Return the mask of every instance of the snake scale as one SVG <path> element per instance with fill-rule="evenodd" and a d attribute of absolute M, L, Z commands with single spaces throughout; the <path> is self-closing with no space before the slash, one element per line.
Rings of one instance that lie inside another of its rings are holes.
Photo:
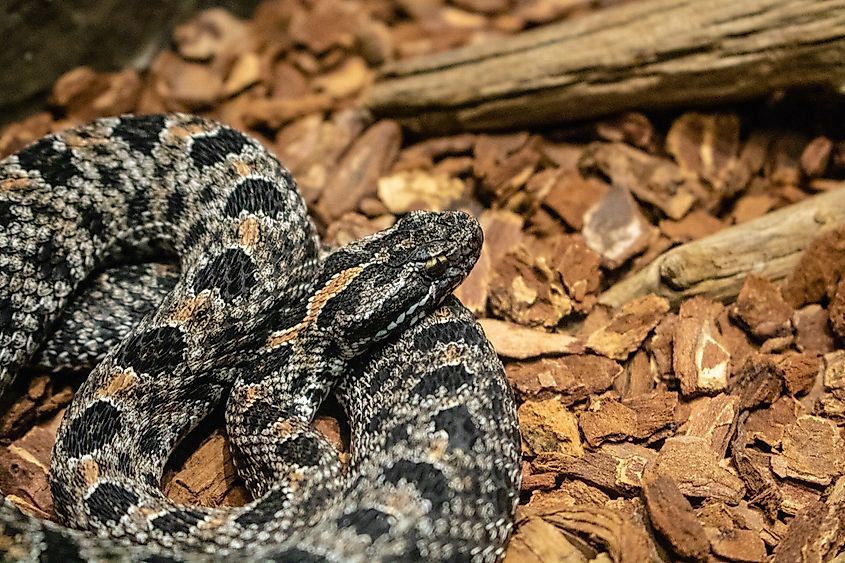
<path fill-rule="evenodd" d="M 499 361 L 473 316 L 450 294 L 469 272 L 480 252 L 482 237 L 478 222 L 463 212 L 415 212 L 400 218 L 393 227 L 332 251 L 323 251 L 292 176 L 260 143 L 226 126 L 193 116 L 175 114 L 107 118 L 44 138 L 0 162 L 0 384 L 4 388 L 25 366 L 78 367 L 99 362 L 73 397 L 59 429 L 50 467 L 51 491 L 61 525 L 25 515 L 6 499 L 0 509 L 0 551 L 10 560 L 195 560 L 212 559 L 301 561 L 493 561 L 499 559 L 511 529 L 520 478 L 519 434 L 512 394 Z M 211 508 L 180 505 L 164 496 L 159 487 L 164 464 L 179 441 L 224 400 L 227 431 L 238 470 L 255 500 L 242 507 Z M 335 448 L 309 425 L 319 405 L 333 392 L 349 417 L 351 448 L 349 464 L 342 464 Z M 143 264 L 170 256 L 177 267 Z"/>

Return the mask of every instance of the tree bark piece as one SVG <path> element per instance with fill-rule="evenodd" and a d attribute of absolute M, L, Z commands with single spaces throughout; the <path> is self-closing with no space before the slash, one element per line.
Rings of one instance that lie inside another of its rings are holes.
<path fill-rule="evenodd" d="M 745 98 L 796 85 L 824 85 L 840 88 L 845 81 L 845 0 L 643 0 L 614 7 L 508 38 L 387 65 L 366 101 L 376 113 L 401 118 L 411 129 L 432 131 L 503 128 L 581 119 L 637 108 L 662 107 Z"/>
<path fill-rule="evenodd" d="M 713 235 L 673 248 L 660 256 L 644 269 L 614 285 L 600 296 L 599 302 L 616 307 L 650 292 L 665 297 L 675 306 L 683 299 L 698 295 L 722 301 L 734 298 L 739 292 L 747 274 L 752 272 L 767 279 L 778 281 L 786 277 L 795 266 L 804 250 L 817 235 L 845 222 L 845 189 L 837 189 L 784 208 L 743 224 L 723 230 Z"/>

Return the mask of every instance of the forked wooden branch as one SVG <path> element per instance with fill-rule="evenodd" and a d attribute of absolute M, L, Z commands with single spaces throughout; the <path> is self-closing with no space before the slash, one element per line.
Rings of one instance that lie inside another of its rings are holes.
<path fill-rule="evenodd" d="M 383 69 L 366 102 L 376 113 L 396 117 L 411 129 L 439 132 L 461 129 L 496 129 L 581 119 L 632 109 L 711 103 L 751 97 L 787 87 L 821 85 L 839 89 L 845 84 L 845 0 L 641 0 L 507 38 L 433 55 L 394 63 Z"/>

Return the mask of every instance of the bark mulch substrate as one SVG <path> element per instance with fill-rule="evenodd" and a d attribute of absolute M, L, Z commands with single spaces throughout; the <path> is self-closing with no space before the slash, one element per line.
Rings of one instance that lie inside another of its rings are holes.
<path fill-rule="evenodd" d="M 749 274 L 736 300 L 724 304 L 699 296 L 673 304 L 656 294 L 639 297 L 614 310 L 597 303 L 601 292 L 670 249 L 840 186 L 845 170 L 845 144 L 827 125 L 822 108 L 791 120 L 779 118 L 803 102 L 777 97 L 729 110 L 647 115 L 633 113 L 591 123 L 545 130 L 412 139 L 392 120 L 374 120 L 358 103 L 382 62 L 486 40 L 610 4 L 578 0 L 358 0 L 268 0 L 245 22 L 219 8 L 199 13 L 174 31 L 171 45 L 144 71 L 99 72 L 75 68 L 55 83 L 51 107 L 0 132 L 0 154 L 7 155 L 46 133 L 103 116 L 129 112 L 187 111 L 212 116 L 260 138 L 291 168 L 328 242 L 340 244 L 393 224 L 397 215 L 413 209 L 466 209 L 480 218 L 486 232 L 486 247 L 475 271 L 458 292 L 465 304 L 478 313 L 518 396 L 525 455 L 522 499 L 507 561 L 631 561 L 687 559 L 721 561 L 823 561 L 837 556 L 845 543 L 845 351 L 838 349 L 845 337 L 845 227 L 829 230 L 811 245 L 794 272 L 780 285 Z M 0 450 L 0 487 L 17 503 L 44 518 L 53 514 L 46 473 L 57 420 L 72 394 L 74 378 L 37 374 L 22 383 L 0 423 L 8 446 Z M 164 481 L 166 493 L 176 500 L 207 505 L 242 504 L 249 498 L 234 474 L 223 433 L 218 430 L 194 438 L 176 454 Z M 317 425 L 343 444 L 342 421 L 323 415 Z"/>

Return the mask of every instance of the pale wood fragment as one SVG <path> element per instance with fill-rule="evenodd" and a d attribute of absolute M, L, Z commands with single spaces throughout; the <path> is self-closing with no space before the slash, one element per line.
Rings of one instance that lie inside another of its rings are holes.
<path fill-rule="evenodd" d="M 802 201 L 743 224 L 726 229 L 705 238 L 676 247 L 664 253 L 644 269 L 614 285 L 600 296 L 600 303 L 616 307 L 650 292 L 663 296 L 675 306 L 683 299 L 698 295 L 724 301 L 730 300 L 738 294 L 747 274 L 753 272 L 762 277 L 775 281 L 783 280 L 796 265 L 803 251 L 817 235 L 845 222 L 845 190 L 837 189 Z"/>

